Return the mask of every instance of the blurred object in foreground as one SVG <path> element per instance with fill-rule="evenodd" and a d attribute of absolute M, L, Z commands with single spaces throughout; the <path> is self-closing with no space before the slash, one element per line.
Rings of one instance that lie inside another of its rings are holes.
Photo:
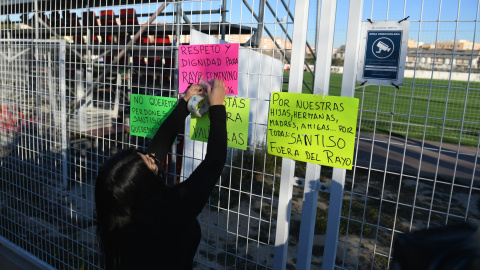
<path fill-rule="evenodd" d="M 400 234 L 396 237 L 393 249 L 393 257 L 392 270 L 410 270 L 414 269 L 437 270 L 467 270 L 480 269 L 480 231 L 479 227 L 471 223 L 463 223 L 432 228 L 406 233 Z"/>

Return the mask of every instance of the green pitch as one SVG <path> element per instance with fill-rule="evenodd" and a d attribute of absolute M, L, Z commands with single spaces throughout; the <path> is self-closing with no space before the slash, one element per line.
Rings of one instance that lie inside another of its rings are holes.
<path fill-rule="evenodd" d="M 473 82 L 421 79 L 405 78 L 403 86 L 399 88 L 384 86 L 363 86 L 357 85 L 355 91 L 355 97 L 359 99 L 359 119 L 358 126 L 364 131 L 376 132 L 404 136 L 408 134 L 408 138 L 414 138 L 447 142 L 452 143 L 458 143 L 461 139 L 461 144 L 477 146 L 479 142 L 480 128 L 480 82 Z M 330 79 L 330 86 L 329 91 L 330 95 L 340 95 L 342 78 L 342 74 L 336 74 L 332 73 Z M 313 77 L 309 72 L 304 72 L 304 82 L 312 89 Z M 310 93 L 307 86 L 303 85 L 302 93 Z M 284 83 L 284 90 L 288 90 L 288 84 Z M 289 75 L 287 70 L 285 77 Z"/>

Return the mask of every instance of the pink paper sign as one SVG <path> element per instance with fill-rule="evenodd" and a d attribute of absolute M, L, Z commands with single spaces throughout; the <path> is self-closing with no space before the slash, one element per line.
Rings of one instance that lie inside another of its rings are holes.
<path fill-rule="evenodd" d="M 179 92 L 183 93 L 187 91 L 189 84 L 197 84 L 202 75 L 204 76 L 204 81 L 209 81 L 213 79 L 219 79 L 223 81 L 227 89 L 227 95 L 238 95 L 238 66 L 239 44 L 206 44 L 202 45 L 183 45 L 179 46 Z"/>

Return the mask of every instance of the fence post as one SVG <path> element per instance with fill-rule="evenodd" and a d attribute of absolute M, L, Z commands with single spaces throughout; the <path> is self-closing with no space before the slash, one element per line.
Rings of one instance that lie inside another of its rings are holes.
<path fill-rule="evenodd" d="M 333 170 L 329 209 L 328 215 L 324 255 L 322 269 L 334 269 L 337 247 L 337 243 L 340 224 L 340 218 L 342 206 L 344 185 L 345 183 L 346 169 L 334 168 Z M 341 96 L 350 97 L 354 96 L 356 76 L 356 67 L 358 55 L 358 47 L 360 40 L 361 22 L 363 6 L 363 0 L 350 1 L 346 45 L 345 51 L 344 70 L 342 81 Z"/>
<path fill-rule="evenodd" d="M 317 22 L 316 45 L 315 80 L 313 86 L 314 90 L 313 94 L 327 95 L 329 90 L 331 60 L 332 56 L 334 28 L 336 8 L 336 0 L 324 0 L 317 4 Z M 304 189 L 304 193 L 298 250 L 297 259 L 297 269 L 310 269 L 314 236 L 314 230 L 316 221 L 320 174 L 322 166 L 311 163 L 307 163 Z"/>
<path fill-rule="evenodd" d="M 65 63 L 66 43 L 65 39 L 60 41 L 59 56 L 59 78 L 60 100 L 60 122 L 62 127 L 61 131 L 62 143 L 61 141 L 62 149 L 62 166 L 63 182 L 63 186 L 65 189 L 68 185 L 68 151 L 67 125 L 66 116 L 67 112 L 66 107 L 66 92 Z"/>
<path fill-rule="evenodd" d="M 288 248 L 288 240 L 293 189 L 292 180 L 294 175 L 295 165 L 294 161 L 286 158 L 282 158 L 281 180 L 280 187 L 275 244 L 274 259 L 274 270 L 286 269 L 287 254 Z M 305 55 L 305 49 L 308 20 L 308 16 L 309 0 L 297 1 L 295 5 L 295 18 L 293 32 L 292 55 L 288 92 L 292 92 L 301 93 L 303 81 L 303 67 Z"/>
<path fill-rule="evenodd" d="M 265 23 L 264 22 L 265 12 L 265 8 L 266 0 L 260 0 L 259 4 L 258 21 L 257 31 L 255 37 L 255 47 L 257 48 L 261 48 L 262 44 L 263 31 Z"/>

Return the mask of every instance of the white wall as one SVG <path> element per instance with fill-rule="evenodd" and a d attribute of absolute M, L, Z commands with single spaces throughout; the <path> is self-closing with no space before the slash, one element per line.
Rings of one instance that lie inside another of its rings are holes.
<path fill-rule="evenodd" d="M 478 73 L 470 73 L 472 74 L 467 73 L 453 72 L 451 74 L 451 79 L 450 76 L 450 72 L 442 71 L 436 71 L 434 72 L 433 73 L 433 79 L 437 79 L 448 80 L 450 79 L 456 81 L 480 81 L 480 74 Z M 429 79 L 432 78 L 432 71 L 422 70 L 419 70 L 415 71 L 415 78 L 425 78 Z M 414 74 L 414 70 L 405 70 L 404 77 L 411 78 L 413 78 Z"/>
<path fill-rule="evenodd" d="M 470 73 L 451 72 L 451 80 L 458 81 L 467 81 L 467 80 L 479 82 L 480 80 L 480 73 Z M 444 71 L 434 71 L 433 74 L 433 79 L 449 80 L 450 76 L 450 72 Z M 432 78 L 432 71 L 424 70 L 416 70 L 415 73 L 415 78 L 423 78 L 428 79 Z M 331 66 L 331 73 L 343 73 L 343 66 Z M 414 74 L 414 70 L 410 70 L 406 69 L 404 75 L 405 78 L 413 78 Z"/>

